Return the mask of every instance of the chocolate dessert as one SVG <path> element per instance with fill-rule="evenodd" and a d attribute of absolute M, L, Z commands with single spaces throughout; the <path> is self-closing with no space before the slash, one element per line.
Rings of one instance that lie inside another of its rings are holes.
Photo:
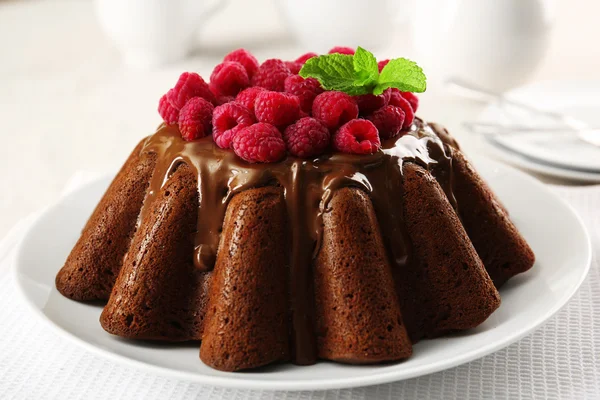
<path fill-rule="evenodd" d="M 162 99 L 159 110 L 165 121 L 151 137 L 142 139 L 113 181 L 84 228 L 80 238 L 56 278 L 56 286 L 63 295 L 77 301 L 107 300 L 99 322 L 106 331 L 124 338 L 167 341 L 200 341 L 200 358 L 207 366 L 226 371 L 246 370 L 277 362 L 311 365 L 320 359 L 359 364 L 386 362 L 409 358 L 416 341 L 476 327 L 501 305 L 497 289 L 510 278 L 533 267 L 534 254 L 511 221 L 508 214 L 444 128 L 413 117 L 418 99 L 391 86 L 376 95 L 378 84 L 346 91 L 371 91 L 365 94 L 352 94 L 329 88 L 325 77 L 304 76 L 320 56 L 308 59 L 297 75 L 275 63 L 249 68 L 245 80 L 237 76 L 249 62 L 225 61 L 209 85 L 188 74 Z M 263 88 L 244 93 L 246 85 L 283 78 L 284 93 Z M 252 96 L 255 109 L 243 104 Z M 233 59 L 250 55 L 238 50 Z"/>

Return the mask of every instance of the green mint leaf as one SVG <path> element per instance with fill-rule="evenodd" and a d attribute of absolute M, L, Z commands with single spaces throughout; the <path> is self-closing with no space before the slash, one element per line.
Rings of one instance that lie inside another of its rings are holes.
<path fill-rule="evenodd" d="M 353 65 L 356 73 L 355 86 L 371 86 L 377 83 L 377 80 L 379 76 L 377 61 L 373 54 L 359 46 L 356 51 L 353 58 Z"/>
<path fill-rule="evenodd" d="M 314 57 L 306 61 L 299 73 L 303 78 L 312 77 L 317 79 L 326 90 L 333 90 L 346 91 L 353 87 L 356 79 L 356 74 L 354 68 L 352 55 L 345 55 L 336 53 Z"/>
<path fill-rule="evenodd" d="M 379 74 L 376 58 L 373 54 L 358 46 L 355 55 L 329 54 L 311 58 L 304 65 L 298 74 L 304 78 L 312 77 L 318 80 L 324 89 L 341 91 L 351 95 L 359 95 L 371 93 L 377 95 L 382 93 L 386 89 L 391 87 L 410 92 L 424 92 L 426 88 L 426 78 L 421 68 L 415 62 L 402 58 L 391 60 Z"/>
<path fill-rule="evenodd" d="M 345 89 L 340 91 L 343 91 L 348 94 L 352 96 L 354 96 L 373 93 L 372 92 L 372 87 L 364 86 L 350 86 Z"/>
<path fill-rule="evenodd" d="M 379 76 L 377 84 L 373 90 L 373 94 L 381 94 L 386 88 L 393 87 L 403 91 L 420 93 L 426 91 L 426 77 L 421 68 L 414 62 L 410 60 L 402 58 L 392 60 L 384 67 Z"/>

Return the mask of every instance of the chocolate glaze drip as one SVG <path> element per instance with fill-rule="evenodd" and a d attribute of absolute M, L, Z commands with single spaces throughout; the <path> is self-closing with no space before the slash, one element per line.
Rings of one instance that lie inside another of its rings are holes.
<path fill-rule="evenodd" d="M 186 163 L 198 173 L 199 205 L 194 257 L 194 266 L 205 271 L 211 270 L 214 264 L 225 212 L 229 200 L 236 194 L 247 189 L 269 185 L 280 185 L 283 189 L 291 227 L 290 282 L 290 298 L 292 337 L 292 358 L 296 364 L 313 364 L 316 360 L 316 341 L 313 327 L 312 260 L 318 254 L 322 230 L 322 216 L 334 191 L 342 187 L 351 186 L 364 190 L 371 198 L 387 245 L 392 268 L 404 268 L 411 254 L 403 227 L 400 202 L 402 195 L 402 164 L 407 161 L 414 162 L 431 171 L 455 208 L 456 203 L 452 190 L 451 148 L 442 141 L 436 132 L 440 128 L 431 126 L 418 119 L 403 136 L 383 141 L 381 150 L 371 155 L 330 154 L 311 160 L 288 157 L 279 163 L 267 164 L 250 164 L 240 159 L 232 151 L 219 149 L 210 136 L 190 143 L 183 140 L 176 126 L 161 125 L 156 133 L 149 137 L 142 151 L 156 153 L 158 158 L 145 203 L 150 204 L 180 163 Z M 141 211 L 140 220 L 144 219 L 146 205 Z"/>

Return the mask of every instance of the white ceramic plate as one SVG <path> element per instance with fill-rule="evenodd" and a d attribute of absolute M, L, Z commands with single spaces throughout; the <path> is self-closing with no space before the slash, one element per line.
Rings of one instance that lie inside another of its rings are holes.
<path fill-rule="evenodd" d="M 518 167 L 557 177 L 592 182 L 600 182 L 600 147 L 594 146 L 579 139 L 572 133 L 530 133 L 486 136 L 495 156 Z M 507 98 L 542 109 L 562 113 L 577 119 L 590 127 L 600 127 L 600 115 L 597 111 L 600 107 L 600 82 L 573 82 L 544 82 L 520 88 L 507 93 Z M 508 106 L 492 103 L 480 116 L 479 121 L 510 125 L 537 126 L 553 126 L 553 121 L 543 117 L 533 117 L 530 113 Z"/>
<path fill-rule="evenodd" d="M 414 356 L 405 362 L 374 366 L 355 366 L 323 362 L 307 367 L 280 365 L 253 372 L 227 373 L 206 367 L 199 359 L 198 343 L 173 345 L 123 340 L 104 332 L 98 321 L 102 306 L 85 304 L 69 300 L 58 293 L 54 286 L 54 278 L 77 239 L 84 223 L 109 183 L 110 177 L 96 181 L 74 192 L 44 212 L 31 227 L 20 246 L 14 270 L 19 292 L 33 311 L 63 336 L 93 352 L 127 365 L 177 378 L 209 384 L 239 388 L 294 390 L 317 390 L 378 384 L 420 376 L 455 366 L 478 358 L 502 348 L 519 339 L 539 326 L 558 311 L 574 294 L 586 275 L 591 261 L 591 247 L 585 228 L 573 210 L 539 182 L 523 173 L 494 162 L 482 160 L 476 164 L 511 213 L 514 220 L 536 253 L 537 261 L 532 270 L 513 279 L 501 289 L 502 305 L 487 321 L 476 329 L 449 337 L 423 341 L 414 346 Z"/>

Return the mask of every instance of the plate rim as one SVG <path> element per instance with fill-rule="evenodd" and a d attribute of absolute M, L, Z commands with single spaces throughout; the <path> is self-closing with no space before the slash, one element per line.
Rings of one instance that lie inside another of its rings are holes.
<path fill-rule="evenodd" d="M 563 293 L 562 299 L 525 329 L 519 329 L 503 342 L 494 342 L 463 353 L 459 356 L 442 360 L 406 371 L 385 371 L 361 377 L 331 378 L 315 381 L 309 379 L 303 380 L 291 380 L 287 379 L 273 380 L 250 379 L 238 378 L 236 374 L 225 376 L 210 376 L 192 372 L 175 370 L 115 353 L 88 342 L 53 322 L 30 298 L 21 282 L 20 261 L 24 257 L 26 239 L 40 220 L 52 209 L 61 205 L 62 198 L 42 209 L 31 222 L 17 244 L 14 261 L 11 267 L 11 273 L 19 296 L 33 314 L 59 336 L 65 337 L 93 354 L 125 366 L 133 367 L 148 372 L 176 379 L 181 379 L 207 385 L 239 389 L 300 391 L 305 390 L 327 390 L 368 386 L 405 380 L 438 372 L 461 365 L 486 356 L 510 345 L 536 330 L 561 310 L 577 292 L 588 275 L 592 259 L 592 249 L 590 235 L 582 219 L 572 206 L 541 182 L 520 170 L 493 160 L 476 157 L 472 160 L 475 165 L 486 163 L 492 168 L 509 170 L 556 199 L 566 208 L 582 230 L 586 239 L 582 245 L 585 250 L 585 265 L 580 274 L 578 281 L 568 293 Z M 104 174 L 75 189 L 79 191 L 113 175 L 114 174 Z"/>

